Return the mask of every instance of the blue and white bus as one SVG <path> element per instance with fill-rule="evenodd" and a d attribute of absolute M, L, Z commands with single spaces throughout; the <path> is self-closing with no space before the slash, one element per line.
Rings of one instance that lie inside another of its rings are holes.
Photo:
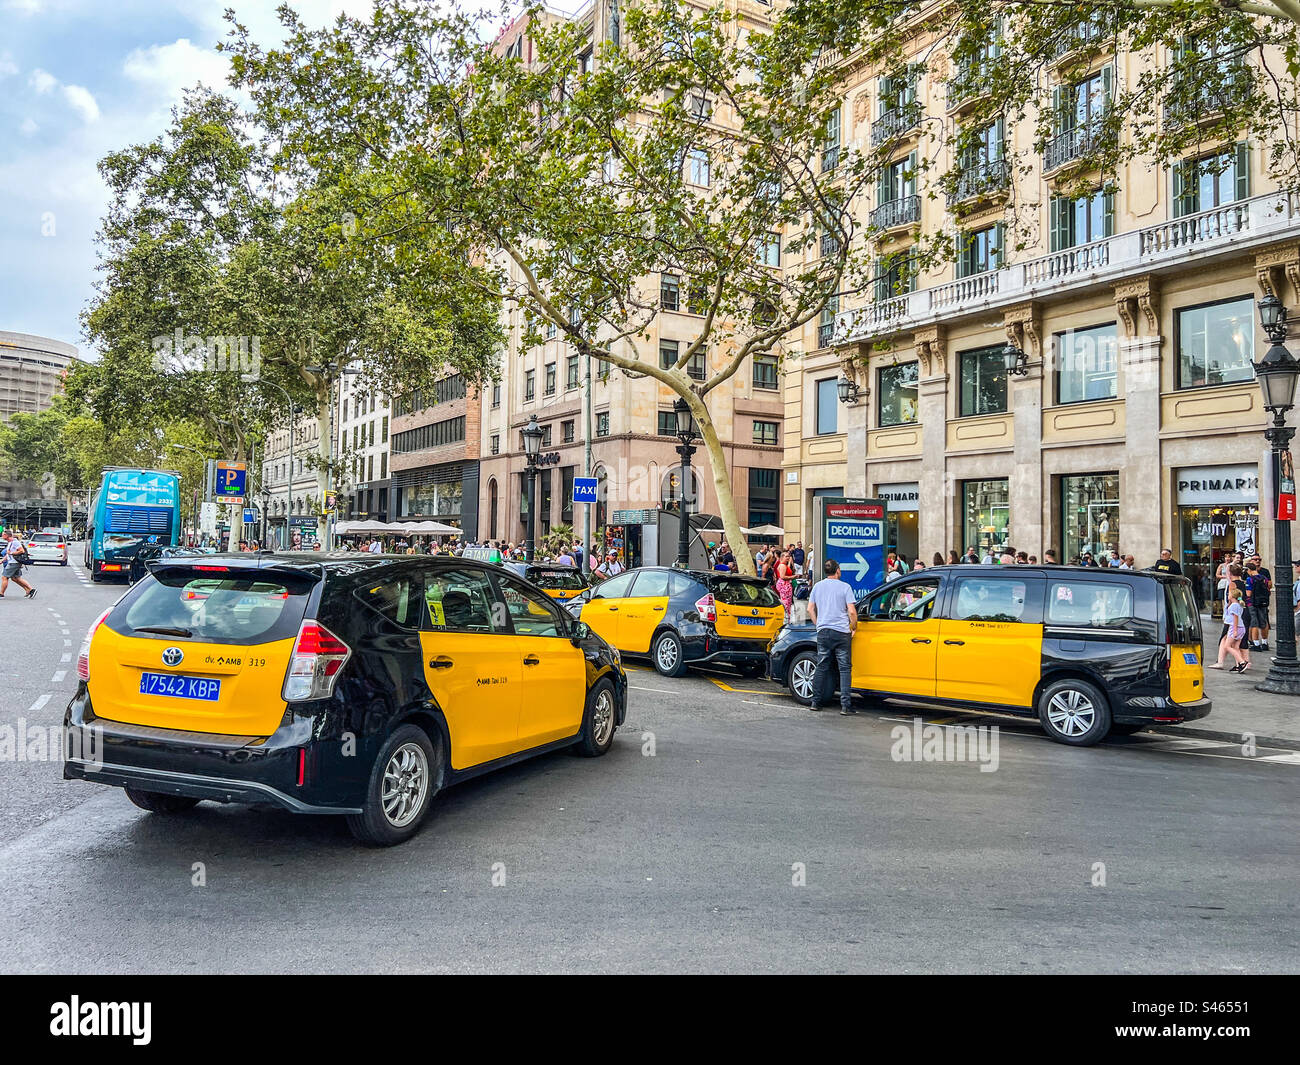
<path fill-rule="evenodd" d="M 145 545 L 176 546 L 180 539 L 180 478 L 176 472 L 122 468 L 106 468 L 103 472 L 102 482 L 88 509 L 85 554 L 85 564 L 93 582 L 105 575 L 128 577 L 132 561 Z"/>

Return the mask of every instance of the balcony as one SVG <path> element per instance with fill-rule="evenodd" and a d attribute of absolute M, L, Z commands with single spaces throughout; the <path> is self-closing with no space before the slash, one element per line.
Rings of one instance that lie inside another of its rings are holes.
<path fill-rule="evenodd" d="M 871 137 L 873 148 L 894 140 L 919 127 L 922 111 L 920 102 L 913 100 L 884 112 L 872 125 Z"/>
<path fill-rule="evenodd" d="M 1010 167 L 1007 159 L 998 159 L 978 163 L 964 167 L 957 176 L 953 196 L 953 203 L 969 201 L 974 199 L 994 196 L 1007 190 L 1010 182 Z"/>
<path fill-rule="evenodd" d="M 1250 98 L 1252 87 L 1250 72 L 1243 65 L 1234 65 L 1218 72 L 1222 80 L 1215 82 L 1205 81 L 1191 87 L 1185 91 L 1175 84 L 1171 88 L 1163 108 L 1163 124 L 1167 130 L 1212 120 L 1242 101 Z"/>
<path fill-rule="evenodd" d="M 1094 20 L 1078 22 L 1062 32 L 1052 46 L 1049 54 L 1052 63 L 1059 63 L 1068 60 L 1085 51 L 1099 50 L 1103 45 L 1111 43 L 1114 35 L 1112 29 Z"/>
<path fill-rule="evenodd" d="M 947 82 L 947 93 L 948 111 L 953 112 L 962 110 L 978 101 L 988 93 L 988 79 L 992 58 L 977 62 L 968 61 L 960 64 L 956 75 Z"/>
<path fill-rule="evenodd" d="M 1089 123 L 1061 133 L 1048 142 L 1043 153 L 1043 169 L 1045 174 L 1055 171 L 1092 153 L 1099 143 L 1103 127 L 1102 119 L 1098 118 Z"/>
<path fill-rule="evenodd" d="M 1075 247 L 843 312 L 837 319 L 836 339 L 840 343 L 870 342 L 888 334 L 913 330 L 940 321 L 947 322 L 978 316 L 1031 299 L 1059 298 L 1076 291 L 1102 291 L 1125 279 L 1173 268 L 1192 273 L 1217 259 L 1247 255 L 1252 249 L 1284 240 L 1300 239 L 1300 194 L 1270 193 Z"/>
<path fill-rule="evenodd" d="M 887 230 L 920 222 L 920 196 L 913 195 L 903 197 L 883 203 L 871 212 L 870 221 L 872 227 L 879 230 Z"/>

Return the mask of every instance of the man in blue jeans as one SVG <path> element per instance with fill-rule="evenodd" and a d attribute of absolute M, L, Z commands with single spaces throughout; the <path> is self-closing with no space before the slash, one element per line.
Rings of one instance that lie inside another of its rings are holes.
<path fill-rule="evenodd" d="M 809 598 L 809 615 L 817 629 L 818 660 L 812 683 L 812 710 L 820 710 L 823 685 L 829 685 L 832 658 L 838 666 L 841 715 L 857 714 L 852 705 L 851 676 L 851 641 L 857 625 L 857 610 L 852 588 L 839 578 L 840 569 L 837 561 L 830 559 L 824 563 L 825 578 L 813 585 Z"/>

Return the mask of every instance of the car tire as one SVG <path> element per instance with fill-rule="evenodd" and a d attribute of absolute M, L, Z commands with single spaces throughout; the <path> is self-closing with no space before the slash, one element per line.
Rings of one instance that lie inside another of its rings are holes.
<path fill-rule="evenodd" d="M 654 641 L 651 655 L 654 666 L 661 675 L 668 677 L 679 677 L 685 670 L 684 652 L 681 640 L 673 631 L 663 631 Z"/>
<path fill-rule="evenodd" d="M 617 726 L 617 702 L 613 685 L 608 678 L 603 678 L 588 692 L 579 742 L 575 746 L 576 753 L 586 757 L 598 757 L 607 753 L 612 745 Z"/>
<path fill-rule="evenodd" d="M 1112 725 L 1110 709 L 1103 693 L 1090 682 L 1068 677 L 1050 684 L 1041 691 L 1038 702 L 1038 717 L 1047 735 L 1055 741 L 1074 746 L 1090 746 L 1096 744 L 1110 732 Z"/>
<path fill-rule="evenodd" d="M 404 724 L 395 729 L 382 746 L 373 763 L 361 814 L 346 816 L 348 826 L 355 838 L 365 845 L 379 847 L 396 845 L 406 841 L 418 831 L 443 781 L 443 762 L 428 734 L 415 724 Z"/>
<path fill-rule="evenodd" d="M 814 691 L 812 687 L 812 681 L 815 674 L 818 656 L 815 651 L 808 650 L 797 653 L 790 659 L 787 667 L 786 682 L 789 689 L 796 701 L 805 706 L 813 705 Z"/>
<path fill-rule="evenodd" d="M 129 800 L 140 809 L 157 814 L 174 814 L 187 812 L 197 805 L 200 800 L 196 798 L 148 791 L 135 788 L 124 788 L 125 792 Z"/>
<path fill-rule="evenodd" d="M 736 665 L 738 672 L 744 677 L 750 679 L 755 679 L 764 675 L 767 670 L 767 665 L 763 662 L 741 662 Z"/>

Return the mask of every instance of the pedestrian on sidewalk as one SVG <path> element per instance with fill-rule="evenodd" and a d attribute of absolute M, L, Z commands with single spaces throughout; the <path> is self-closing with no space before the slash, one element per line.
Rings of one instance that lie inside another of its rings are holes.
<path fill-rule="evenodd" d="M 25 598 L 31 599 L 36 593 L 36 588 L 27 583 L 21 576 L 22 567 L 29 558 L 24 542 L 15 536 L 11 530 L 6 530 L 3 534 L 4 550 L 0 557 L 0 597 L 3 597 L 11 580 L 26 592 Z"/>
<path fill-rule="evenodd" d="M 1169 548 L 1161 549 L 1160 558 L 1152 567 L 1153 571 L 1177 575 L 1182 575 L 1181 565 L 1173 559 L 1171 550 Z"/>
<path fill-rule="evenodd" d="M 852 705 L 851 644 L 858 622 L 856 606 L 852 588 L 839 577 L 839 565 L 833 558 L 824 563 L 825 578 L 813 585 L 809 598 L 809 617 L 816 627 L 818 658 L 812 684 L 812 710 L 822 710 L 824 685 L 829 681 L 832 659 L 838 668 L 841 714 L 847 716 L 857 714 Z"/>
<path fill-rule="evenodd" d="M 1243 652 L 1246 634 L 1246 627 L 1243 620 L 1242 591 L 1235 587 L 1229 587 L 1224 614 L 1226 631 L 1220 641 L 1216 663 L 1209 664 L 1208 668 L 1223 669 L 1225 655 L 1231 655 L 1237 661 L 1230 671 L 1236 673 L 1245 672 L 1249 667 L 1249 659 Z"/>
<path fill-rule="evenodd" d="M 793 582 L 796 575 L 792 559 L 788 551 L 781 556 L 776 568 L 776 591 L 784 608 L 787 622 L 790 618 L 793 606 Z"/>
<path fill-rule="evenodd" d="M 1245 582 L 1246 586 L 1246 621 L 1249 631 L 1250 646 L 1256 650 L 1268 650 L 1267 640 L 1270 599 L 1270 581 L 1261 573 L 1259 563 L 1253 559 L 1247 565 Z"/>

